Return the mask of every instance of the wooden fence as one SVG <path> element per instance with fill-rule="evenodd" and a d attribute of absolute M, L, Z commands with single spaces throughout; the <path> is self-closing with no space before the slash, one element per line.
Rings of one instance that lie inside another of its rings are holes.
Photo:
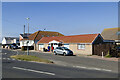
<path fill-rule="evenodd" d="M 112 49 L 112 47 L 113 49 L 115 45 L 113 44 L 107 43 L 104 43 L 100 44 L 94 44 L 93 47 L 93 55 L 103 56 L 102 55 L 102 51 L 104 56 L 108 54 L 109 52 L 109 54 L 113 54 L 113 55 L 117 53 L 111 51 Z"/>

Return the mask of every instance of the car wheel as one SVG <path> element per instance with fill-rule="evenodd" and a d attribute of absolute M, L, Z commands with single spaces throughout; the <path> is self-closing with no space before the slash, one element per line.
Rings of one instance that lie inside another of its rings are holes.
<path fill-rule="evenodd" d="M 66 53 L 64 51 L 63 55 L 66 56 Z"/>
<path fill-rule="evenodd" d="M 54 50 L 54 54 L 57 55 L 57 54 Z"/>

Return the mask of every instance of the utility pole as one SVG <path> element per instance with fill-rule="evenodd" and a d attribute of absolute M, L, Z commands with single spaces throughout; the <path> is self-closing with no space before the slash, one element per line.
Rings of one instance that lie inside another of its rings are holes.
<path fill-rule="evenodd" d="M 24 35 L 25 33 L 25 24 L 24 26 Z"/>
<path fill-rule="evenodd" d="M 27 38 L 28 36 L 27 47 L 27 55 L 29 55 L 29 44 L 28 46 L 29 42 L 29 36 L 28 38 L 29 34 L 29 23 L 28 21 L 28 31 Z M 29 21 L 29 19 L 31 18 L 25 18 Z"/>

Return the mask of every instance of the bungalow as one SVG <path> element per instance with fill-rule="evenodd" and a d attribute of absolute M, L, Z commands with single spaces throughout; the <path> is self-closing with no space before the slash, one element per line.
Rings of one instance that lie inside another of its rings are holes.
<path fill-rule="evenodd" d="M 101 34 L 102 38 L 103 36 L 104 42 L 108 42 L 118 44 L 120 44 L 120 28 L 106 28 L 106 30 L 105 28 Z"/>
<path fill-rule="evenodd" d="M 47 31 L 38 31 L 34 33 L 29 35 L 28 38 L 25 38 L 20 41 L 24 42 L 24 45 L 21 46 L 29 46 L 30 48 L 30 46 L 34 48 L 35 51 L 36 49 L 36 45 L 39 40 L 43 37 L 47 37 L 58 36 L 65 36 L 57 32 Z M 28 45 L 27 42 L 27 41 L 29 41 Z"/>
<path fill-rule="evenodd" d="M 54 37 L 43 37 L 43 38 L 39 40 L 37 44 L 38 44 L 38 50 L 43 51 L 43 48 L 46 48 L 46 50 L 48 46 L 52 47 L 53 46 L 55 48 L 59 46 L 63 46 L 68 48 L 72 50 L 74 53 L 75 54 L 80 54 L 93 55 L 95 53 L 94 50 L 94 45 L 99 44 L 101 44 L 103 41 L 103 39 L 100 34 L 86 34 L 82 35 L 76 35 L 68 36 Z"/>

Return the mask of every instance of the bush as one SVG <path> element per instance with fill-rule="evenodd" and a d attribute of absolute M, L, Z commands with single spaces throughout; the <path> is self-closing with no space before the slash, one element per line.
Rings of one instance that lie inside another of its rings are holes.
<path fill-rule="evenodd" d="M 27 47 L 23 46 L 22 46 L 21 50 L 23 51 L 27 50 Z"/>
<path fill-rule="evenodd" d="M 107 58 L 113 57 L 112 56 L 112 54 L 111 56 L 109 50 L 106 56 L 105 54 L 106 59 Z"/>
<path fill-rule="evenodd" d="M 27 50 L 27 46 L 22 46 L 21 50 L 23 51 Z M 29 46 L 29 50 L 34 50 L 34 46 Z"/>

